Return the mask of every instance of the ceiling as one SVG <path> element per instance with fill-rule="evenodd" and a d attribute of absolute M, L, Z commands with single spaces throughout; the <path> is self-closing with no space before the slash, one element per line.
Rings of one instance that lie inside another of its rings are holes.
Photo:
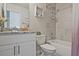
<path fill-rule="evenodd" d="M 65 8 L 72 7 L 72 3 L 56 3 L 56 9 L 59 9 L 60 10 Z"/>
<path fill-rule="evenodd" d="M 59 10 L 70 7 L 72 6 L 72 3 L 48 3 L 47 2 L 46 7 L 51 8 L 55 7 L 58 11 Z"/>
<path fill-rule="evenodd" d="M 15 4 L 25 8 L 29 8 L 29 3 L 13 3 Z"/>
<path fill-rule="evenodd" d="M 57 7 L 55 8 L 60 10 L 64 8 L 71 7 L 72 5 L 72 3 L 46 3 L 46 6 L 49 8 Z M 20 6 L 21 6 L 25 8 L 29 8 L 29 3 L 13 3 Z"/>
<path fill-rule="evenodd" d="M 46 3 L 46 7 L 49 8 L 57 7 L 56 6 L 56 4 L 54 3 Z"/>

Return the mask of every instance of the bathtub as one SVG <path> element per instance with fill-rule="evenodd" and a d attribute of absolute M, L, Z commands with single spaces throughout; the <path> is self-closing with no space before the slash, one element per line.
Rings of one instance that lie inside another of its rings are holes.
<path fill-rule="evenodd" d="M 55 39 L 57 40 L 52 40 L 48 41 L 48 43 L 55 47 L 56 47 L 56 55 L 61 56 L 71 56 L 71 42 L 63 41 L 64 40 L 59 40 Z"/>

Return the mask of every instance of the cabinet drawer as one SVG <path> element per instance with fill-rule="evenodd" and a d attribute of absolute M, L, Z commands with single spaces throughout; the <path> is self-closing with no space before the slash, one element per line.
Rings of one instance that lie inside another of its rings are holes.
<path fill-rule="evenodd" d="M 0 36 L 0 45 L 3 45 L 15 43 L 17 40 L 15 39 L 16 38 L 11 35 L 7 35 L 5 36 Z"/>
<path fill-rule="evenodd" d="M 1 46 L 0 47 L 0 52 L 6 50 L 15 48 L 14 47 L 14 45 L 3 45 Z"/>
<path fill-rule="evenodd" d="M 17 42 L 27 41 L 34 40 L 35 40 L 35 35 L 31 34 L 21 34 L 23 35 L 19 34 L 21 35 L 16 35 L 15 40 L 16 38 Z"/>
<path fill-rule="evenodd" d="M 0 36 L 0 45 L 11 44 L 19 42 L 26 41 L 35 40 L 36 36 L 35 34 L 14 34 L 10 35 L 4 35 Z"/>

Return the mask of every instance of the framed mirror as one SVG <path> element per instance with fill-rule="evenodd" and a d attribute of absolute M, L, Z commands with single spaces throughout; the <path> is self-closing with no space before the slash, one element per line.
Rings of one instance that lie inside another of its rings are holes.
<path fill-rule="evenodd" d="M 8 26 L 7 27 L 11 29 L 14 28 L 20 28 L 21 22 L 21 14 L 10 10 L 5 11 L 7 12 L 7 19 L 8 25 L 7 23 Z"/>
<path fill-rule="evenodd" d="M 24 26 L 28 28 L 29 26 L 29 4 L 25 3 L 27 4 L 22 3 L 24 4 L 16 3 L 3 3 L 1 9 L 3 10 L 1 11 L 2 13 L 1 12 L 2 16 L 3 17 L 8 21 L 5 22 L 3 28 L 4 26 L 4 29 L 12 30 L 16 29 L 15 30 L 19 31 L 21 28 L 23 24 L 23 28 Z M 26 5 L 26 6 L 25 7 L 25 5 Z"/>

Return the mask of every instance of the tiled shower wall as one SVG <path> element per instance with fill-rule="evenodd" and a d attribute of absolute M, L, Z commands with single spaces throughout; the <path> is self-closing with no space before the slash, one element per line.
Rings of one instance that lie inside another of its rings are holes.
<path fill-rule="evenodd" d="M 72 39 L 72 19 L 73 21 L 72 16 L 72 4 L 64 4 L 60 5 L 62 4 L 57 4 L 56 9 L 57 9 L 56 18 L 57 19 L 56 26 L 56 39 L 64 40 L 67 41 L 71 41 Z"/>
<path fill-rule="evenodd" d="M 47 17 L 46 15 L 48 21 L 46 25 L 47 27 L 47 32 L 46 30 L 48 37 L 47 35 L 47 39 L 52 40 L 50 39 L 55 39 L 56 37 L 56 4 L 52 3 L 54 4 L 49 3 L 48 5 L 47 3 L 46 13 Z"/>

